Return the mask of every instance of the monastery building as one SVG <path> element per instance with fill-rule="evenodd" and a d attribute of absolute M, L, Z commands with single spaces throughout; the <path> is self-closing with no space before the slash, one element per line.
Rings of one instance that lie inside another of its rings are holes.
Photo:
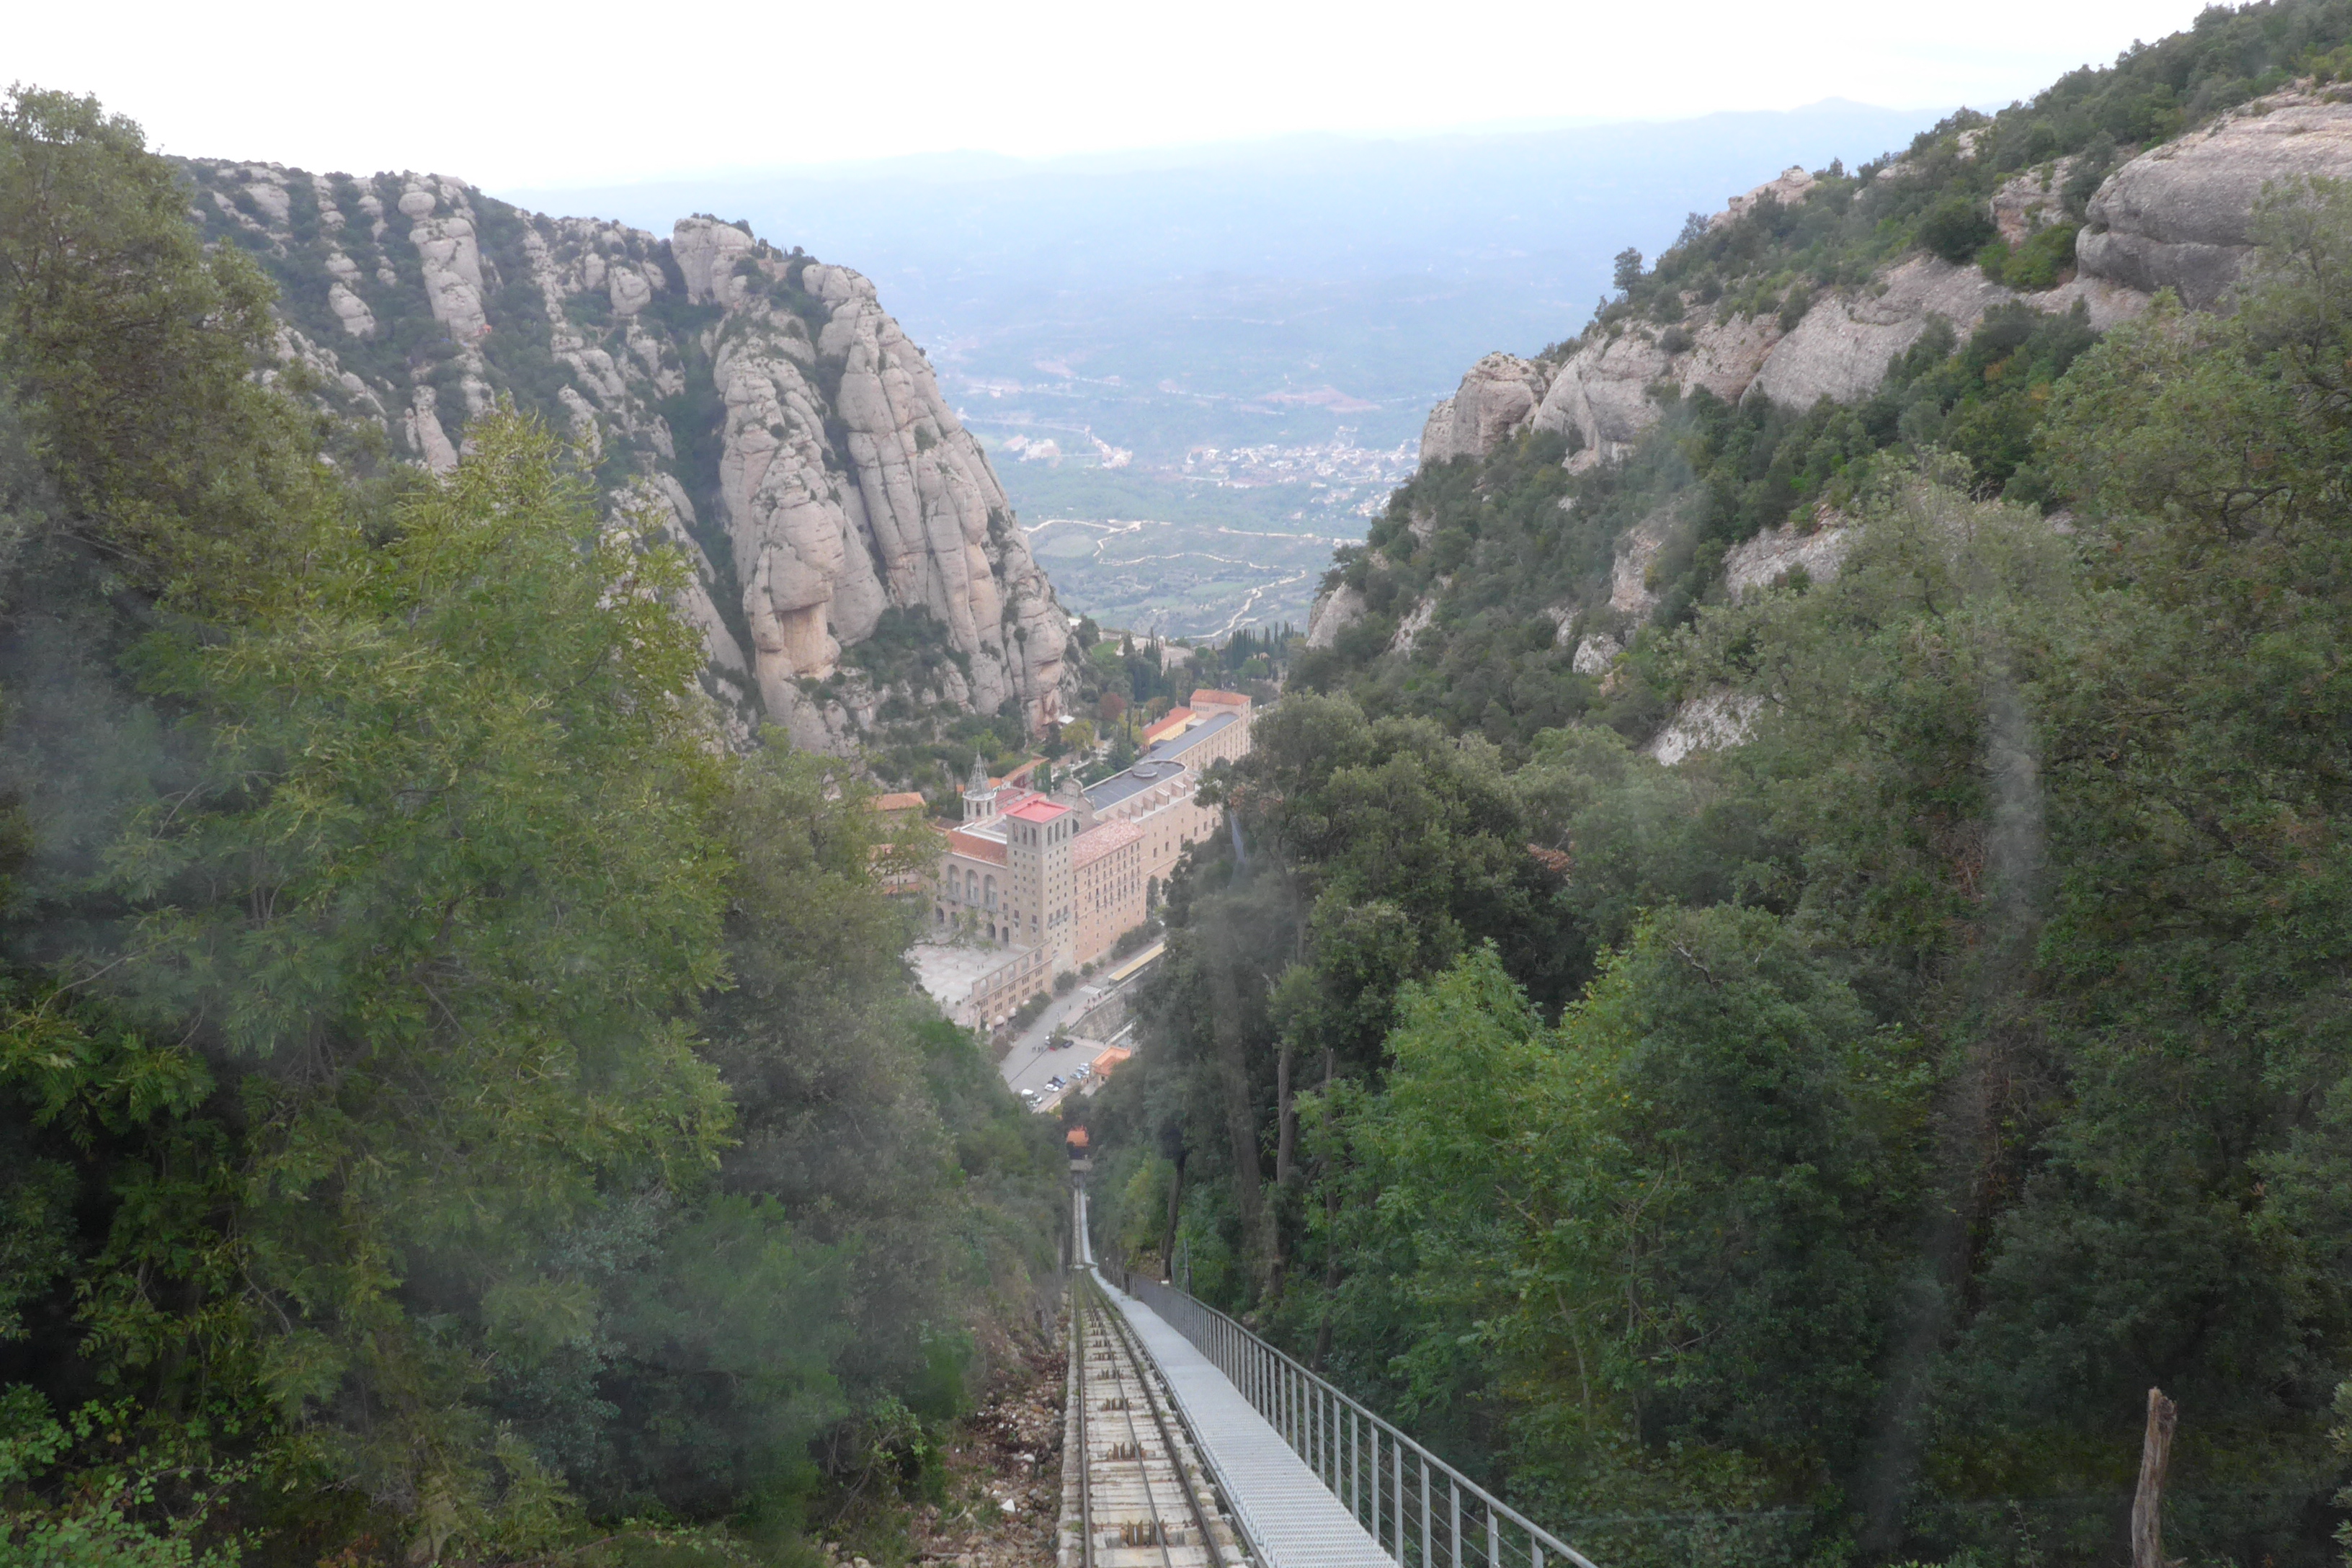
<path fill-rule="evenodd" d="M 931 893 L 933 931 L 985 943 L 1003 955 L 939 998 L 952 1018 L 973 1027 L 994 1027 L 1060 974 L 1095 963 L 1146 919 L 1184 849 L 1218 827 L 1218 810 L 1196 803 L 1195 791 L 1211 763 L 1236 760 L 1249 752 L 1252 702 L 1245 695 L 1204 689 L 1145 732 L 1146 749 L 1130 768 L 1082 790 L 1068 784 L 1050 796 L 988 778 L 977 763 L 963 796 L 963 822 L 947 835 Z"/>

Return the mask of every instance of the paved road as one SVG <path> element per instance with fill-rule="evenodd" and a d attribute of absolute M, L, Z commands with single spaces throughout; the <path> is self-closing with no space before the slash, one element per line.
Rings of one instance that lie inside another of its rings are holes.
<path fill-rule="evenodd" d="M 1096 1041 L 1055 1049 L 1046 1045 L 1055 1029 L 1100 1002 L 1103 997 L 1090 994 L 1089 986 L 1082 985 L 1065 996 L 1055 998 L 1040 1017 L 1016 1039 L 999 1067 L 1008 1086 L 1016 1091 L 1034 1089 L 1041 1094 L 1041 1109 L 1058 1102 L 1055 1092 L 1047 1086 L 1056 1075 L 1066 1079 L 1077 1066 L 1092 1061 L 1109 1043 Z M 1139 984 L 1149 969 L 1128 980 L 1122 990 Z"/>

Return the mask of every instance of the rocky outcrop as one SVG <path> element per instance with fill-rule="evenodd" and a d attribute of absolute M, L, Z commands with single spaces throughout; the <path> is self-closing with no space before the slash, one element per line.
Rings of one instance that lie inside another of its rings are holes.
<path fill-rule="evenodd" d="M 2172 288 L 2193 309 L 2219 305 L 2234 286 L 2251 248 L 2252 213 L 2264 190 L 2308 176 L 2352 177 L 2352 105 L 2292 93 L 2274 96 L 2132 160 L 2105 182 L 2088 204 L 2088 223 L 2075 244 L 2083 271 L 2139 292 Z"/>
<path fill-rule="evenodd" d="M 1784 206 L 1798 205 L 1804 201 L 1817 183 L 1814 176 L 1801 165 L 1792 165 L 1773 180 L 1758 186 L 1744 195 L 1728 197 L 1726 209 L 1709 219 L 1709 228 L 1722 228 L 1737 222 L 1767 197 Z"/>
<path fill-rule="evenodd" d="M 1424 458 L 1489 453 L 1521 427 L 1509 420 L 1528 392 L 1541 389 L 1526 425 L 1574 436 L 1580 467 L 1615 458 L 1657 422 L 1659 387 L 1738 399 L 1752 389 L 1792 406 L 1865 397 L 1883 382 L 1888 365 L 1938 317 L 1965 335 L 1991 308 L 2014 300 L 2053 313 L 2083 306 L 2100 331 L 2144 311 L 2154 290 L 2171 287 L 2194 309 L 2222 303 L 2251 250 L 2252 213 L 2264 190 L 2304 176 L 2352 178 L 2352 102 L 2301 90 L 2275 94 L 2126 163 L 2094 194 L 2077 245 L 2077 274 L 2054 288 L 2020 294 L 1990 280 L 1979 268 L 1916 253 L 1882 270 L 1869 284 L 1817 297 L 1784 335 L 1777 317 L 1744 315 L 1686 297 L 1681 322 L 1625 324 L 1591 336 L 1548 374 L 1506 354 L 1489 355 L 1433 415 L 1423 443 Z M 2063 218 L 2063 191 L 2076 164 L 2070 157 L 2021 173 L 2000 184 L 1990 214 L 2011 245 Z M 1764 200 L 1801 203 L 1816 182 L 1795 168 L 1731 202 L 1710 224 L 1720 228 Z M 1879 178 L 1903 178 L 1907 164 L 1895 163 Z"/>
<path fill-rule="evenodd" d="M 1599 678 L 1623 651 L 1622 645 L 1613 637 L 1604 633 L 1596 633 L 1580 639 L 1571 658 L 1572 668 L 1577 674 Z"/>
<path fill-rule="evenodd" d="M 1648 755 L 1669 767 L 1699 751 L 1725 749 L 1745 743 L 1762 708 L 1762 700 L 1754 695 L 1718 690 L 1700 694 L 1681 706 L 1644 749 Z"/>
<path fill-rule="evenodd" d="M 1649 515 L 1632 528 L 1620 539 L 1612 570 L 1610 608 L 1633 623 L 1646 618 L 1660 600 L 1650 576 L 1650 568 L 1680 522 L 1676 509 L 1671 505 Z"/>
<path fill-rule="evenodd" d="M 2078 158 L 2068 155 L 2008 179 L 1996 190 L 1990 207 L 2000 237 L 2011 247 L 2021 243 L 2038 229 L 2063 221 L 2063 190 L 2079 162 Z"/>
<path fill-rule="evenodd" d="M 1931 317 L 1942 317 L 1965 337 L 1992 306 L 2018 297 L 1971 265 L 1959 266 L 1920 254 L 1886 271 L 1870 289 L 1832 295 L 1816 302 L 1763 363 L 1754 384 L 1775 402 L 1807 408 L 1824 395 L 1837 402 L 1853 401 L 1877 389 L 1889 364 L 1919 337 Z"/>
<path fill-rule="evenodd" d="M 1454 395 L 1437 404 L 1425 422 L 1419 458 L 1424 464 L 1462 457 L 1483 458 L 1494 452 L 1510 434 L 1524 426 L 1544 395 L 1549 376 L 1546 365 L 1503 353 L 1487 354 L 1470 369 Z"/>
<path fill-rule="evenodd" d="M 551 217 L 509 207 L 459 182 L 431 175 L 320 176 L 272 164 L 192 162 L 193 215 L 210 237 L 240 244 L 278 277 L 285 329 L 281 357 L 305 365 L 308 384 L 342 416 L 378 424 L 400 455 L 437 472 L 460 461 L 466 426 L 508 398 L 567 434 L 604 488 L 615 515 L 636 518 L 685 550 L 697 575 L 680 607 L 701 631 L 709 658 L 704 683 L 736 743 L 774 722 L 804 747 L 846 751 L 893 689 L 917 707 L 1021 712 L 1034 727 L 1057 716 L 1076 677 L 1064 659 L 1071 630 L 983 453 L 942 399 L 928 363 L 857 273 L 778 250 L 740 227 L 703 216 L 681 220 L 667 239 L 603 220 Z M 877 674 L 847 657 L 895 610 L 911 617 L 942 656 Z"/>
<path fill-rule="evenodd" d="M 1727 596 L 1736 601 L 1751 588 L 1769 587 L 1784 582 L 1801 570 L 1811 582 L 1825 583 L 1835 576 L 1856 538 L 1853 527 L 1840 521 L 1823 521 L 1809 532 L 1801 532 L 1792 524 L 1764 530 L 1727 552 L 1723 565 Z"/>
<path fill-rule="evenodd" d="M 1450 584 L 1450 579 L 1441 578 L 1433 587 L 1431 592 L 1419 598 L 1401 621 L 1389 647 L 1390 651 L 1395 653 L 1412 653 L 1421 636 L 1433 622 L 1440 598 Z"/>
<path fill-rule="evenodd" d="M 1343 582 L 1317 596 L 1311 608 L 1306 637 L 1308 648 L 1328 648 L 1335 646 L 1339 633 L 1363 617 L 1368 607 L 1361 592 Z"/>
<path fill-rule="evenodd" d="M 1780 339 L 1775 318 L 1741 316 L 1727 310 L 1711 318 L 1702 311 L 1680 328 L 1636 326 L 1581 345 L 1560 367 L 1530 420 L 1536 428 L 1572 435 L 1584 465 L 1614 457 L 1652 427 L 1660 414 L 1651 388 L 1669 384 L 1685 395 L 1700 387 L 1731 402 L 1742 396 Z"/>

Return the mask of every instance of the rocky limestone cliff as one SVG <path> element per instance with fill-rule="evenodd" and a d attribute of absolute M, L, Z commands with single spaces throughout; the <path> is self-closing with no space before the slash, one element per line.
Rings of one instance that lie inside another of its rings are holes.
<path fill-rule="evenodd" d="M 1465 377 L 1456 394 L 1436 405 L 1426 420 L 1420 448 L 1421 462 L 1444 461 L 1457 456 L 1482 456 L 1496 448 L 1510 432 L 1525 423 L 1543 395 L 1548 376 L 1544 366 L 1502 352 L 1483 357 Z"/>
<path fill-rule="evenodd" d="M 846 751 L 895 696 L 902 710 L 1018 711 L 1032 728 L 1056 715 L 1076 678 L 1065 662 L 1070 625 L 1027 547 L 986 457 L 942 399 L 929 364 L 858 273 L 773 248 L 740 226 L 700 216 L 680 220 L 667 239 L 602 220 L 530 214 L 436 174 L 319 175 L 274 164 L 192 161 L 192 215 L 209 238 L 249 250 L 280 284 L 281 356 L 298 384 L 345 416 L 380 427 L 396 456 L 446 472 L 464 453 L 466 426 L 506 398 L 567 431 L 615 509 L 653 521 L 687 551 L 698 576 L 682 606 L 702 630 L 709 655 L 705 681 L 736 744 L 772 721 L 805 748 Z M 889 658 L 862 649 L 890 617 Z"/>
<path fill-rule="evenodd" d="M 1569 434 L 1580 468 L 1613 458 L 1652 427 L 1661 415 L 1653 389 L 1669 385 L 1684 395 L 1701 386 L 1729 401 L 1753 391 L 1789 405 L 1855 401 L 1877 390 L 1891 363 L 1938 317 L 1964 336 L 1994 307 L 2015 300 L 2052 313 L 2084 306 L 2094 327 L 2104 330 L 2145 310 L 2154 291 L 2170 287 L 2194 309 L 2223 304 L 2249 252 L 2252 212 L 2265 187 L 2301 176 L 2352 177 L 2352 103 L 2294 90 L 2262 99 L 2201 130 L 2138 155 L 2109 176 L 2091 198 L 2074 276 L 2049 289 L 2021 293 L 1992 281 L 1979 268 L 1915 252 L 1881 269 L 1865 286 L 1823 292 L 1786 331 L 1779 317 L 1742 314 L 1729 302 L 1685 298 L 1685 319 L 1671 328 L 1643 323 L 1591 336 L 1557 365 L 1494 353 L 1474 365 L 1455 395 L 1433 409 L 1423 437 L 1423 462 L 1486 456 L 1525 428 Z M 1989 205 L 1995 228 L 2014 243 L 2053 217 L 2071 159 L 2005 181 Z M 1767 198 L 1789 205 L 1803 201 L 1814 181 L 1794 169 L 1730 202 L 1711 222 L 1719 227 Z"/>
<path fill-rule="evenodd" d="M 1685 290 L 1659 309 L 1606 311 L 1563 358 L 1525 359 L 1500 353 L 1483 357 L 1430 416 L 1423 439 L 1423 464 L 1485 458 L 1528 431 L 1567 436 L 1572 472 L 1617 459 L 1662 419 L 1664 392 L 1687 395 L 1701 387 L 1727 402 L 1755 395 L 1794 408 L 1866 398 L 1883 384 L 1891 364 L 1939 320 L 1964 340 L 1993 310 L 2016 302 L 2053 314 L 2079 309 L 2101 331 L 2146 310 L 2156 291 L 2171 289 L 2192 309 L 2226 309 L 2252 249 L 2253 215 L 2264 194 L 2310 176 L 2352 179 L 2352 85 L 2319 89 L 2306 83 L 2252 102 L 2185 136 L 2132 156 L 2090 192 L 2074 245 L 2075 264 L 2046 287 L 2021 292 L 1970 265 L 1914 250 L 1880 268 L 1861 286 L 1771 298 L 1775 308 L 1742 310 L 1738 289 Z M 1683 497 L 1674 497 L 1618 531 L 1603 605 L 1590 617 L 1565 605 L 1547 610 L 1576 672 L 1605 681 L 1634 628 L 1662 604 L 1661 571 L 1682 572 L 1691 551 Z M 1759 531 L 1724 555 L 1718 591 L 1733 598 L 1801 573 L 1816 582 L 1835 575 L 1854 541 L 1852 525 L 1827 514 Z M 2080 159 L 2066 156 L 2013 174 L 1995 185 L 1982 213 L 1990 230 L 2015 247 L 2067 221 L 2066 192 L 2081 201 Z M 1718 692 L 1696 697 L 1652 737 L 1651 753 L 1671 763 L 1696 751 L 1738 742 L 1751 714 Z M 1731 202 L 1708 226 L 1718 233 L 1769 201 L 1786 208 L 1808 203 L 1821 182 L 1793 169 Z M 1335 580 L 1310 618 L 1310 646 L 1335 647 L 1341 630 L 1367 614 L 1363 593 Z M 1415 604 L 1391 647 L 1408 650 L 1437 606 L 1433 594 Z M 1982 132 L 1971 129 L 1927 155 L 1972 160 Z M 1877 179 L 1927 177 L 1900 161 L 1879 170 Z"/>
<path fill-rule="evenodd" d="M 2092 198 L 2076 249 L 2084 270 L 2144 292 L 2170 287 L 2193 309 L 2221 304 L 2236 280 L 2252 243 L 2250 228 L 2255 205 L 2265 187 L 2309 175 L 2340 179 L 2352 174 L 2352 105 L 2303 92 L 2276 94 L 2134 159 L 2107 179 Z"/>

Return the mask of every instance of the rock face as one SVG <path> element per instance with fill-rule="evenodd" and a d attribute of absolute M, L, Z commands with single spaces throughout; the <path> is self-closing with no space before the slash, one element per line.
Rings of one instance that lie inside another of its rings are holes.
<path fill-rule="evenodd" d="M 1572 435 L 1586 464 L 1614 457 L 1646 432 L 1660 416 L 1649 389 L 1668 383 L 1685 395 L 1701 387 L 1730 402 L 1742 396 L 1780 339 L 1776 320 L 1769 317 L 1741 317 L 1727 311 L 1717 317 L 1696 316 L 1696 330 L 1637 327 L 1580 347 L 1553 377 L 1531 421 L 1537 428 Z"/>
<path fill-rule="evenodd" d="M 2251 216 L 2265 186 L 2307 175 L 2352 179 L 2352 103 L 2297 91 L 2275 94 L 2190 135 L 2145 153 L 2111 175 L 2093 197 L 2077 243 L 2078 275 L 2053 289 L 2020 294 L 1990 280 L 1979 268 L 1915 253 L 1883 269 L 1868 284 L 1820 296 L 1784 335 L 1777 317 L 1746 316 L 1686 297 L 1683 321 L 1670 327 L 1641 322 L 1588 339 L 1555 368 L 1498 353 L 1479 361 L 1454 396 L 1433 409 L 1423 440 L 1423 461 L 1490 453 L 1524 426 L 1571 434 L 1580 449 L 1578 467 L 1608 460 L 1639 439 L 1660 417 L 1654 389 L 1670 385 L 1685 395 L 1700 387 L 1730 401 L 1755 391 L 1790 405 L 1864 398 L 1883 382 L 1888 364 L 1939 317 L 1965 336 L 1991 308 L 2014 300 L 2053 313 L 2083 304 L 2100 331 L 2141 312 L 2157 289 L 2175 288 L 2190 307 L 2208 308 L 2223 300 L 2251 248 Z M 2012 245 L 2063 216 L 2059 198 L 2074 163 L 2068 158 L 2004 181 L 1990 202 L 1990 216 Z M 1788 205 L 1805 201 L 1815 182 L 1799 168 L 1738 197 L 1709 222 L 1719 228 L 1769 196 Z"/>
<path fill-rule="evenodd" d="M 698 578 L 680 606 L 702 631 L 709 658 L 704 680 L 732 741 L 748 745 L 762 722 L 780 724 L 803 748 L 846 751 L 888 696 L 985 714 L 1017 710 L 1033 728 L 1058 715 L 1076 673 L 1066 663 L 1070 625 L 1028 550 L 987 458 L 942 399 L 928 363 L 856 272 L 779 251 L 740 228 L 703 216 L 681 220 L 667 239 L 608 222 L 528 214 L 438 175 L 319 176 L 273 164 L 190 162 L 194 216 L 210 238 L 247 247 L 280 282 L 283 359 L 304 366 L 307 385 L 341 414 L 383 428 L 395 452 L 438 472 L 457 464 L 467 425 L 507 398 L 568 435 L 614 506 L 685 549 Z M 850 657 L 895 611 L 902 619 L 891 644 L 937 655 L 892 663 Z"/>
<path fill-rule="evenodd" d="M 1797 205 L 1804 201 L 1817 183 L 1813 175 L 1801 165 L 1792 165 L 1773 180 L 1759 186 L 1745 194 L 1728 198 L 1726 209 L 1710 218 L 1708 227 L 1721 228 L 1738 221 L 1765 198 L 1769 197 L 1784 206 Z"/>
<path fill-rule="evenodd" d="M 1769 587 L 1801 570 L 1811 582 L 1826 583 L 1835 576 L 1854 542 L 1855 531 L 1850 524 L 1826 520 L 1811 533 L 1800 532 L 1792 524 L 1762 531 L 1727 552 L 1724 563 L 1726 591 L 1736 601 L 1751 587 Z"/>
<path fill-rule="evenodd" d="M 2141 292 L 2172 287 L 2192 309 L 2220 304 L 2235 283 L 2251 247 L 2250 221 L 2264 187 L 2305 176 L 2352 177 L 2352 105 L 2282 93 L 2132 160 L 2105 182 L 2088 205 L 2088 223 L 2077 240 L 2077 255 L 2084 271 Z"/>
<path fill-rule="evenodd" d="M 1770 354 L 1755 380 L 1759 390 L 1779 403 L 1807 408 L 1822 397 L 1846 403 L 1870 395 L 1884 379 L 1888 364 L 1922 334 L 1931 317 L 1941 316 L 1964 338 L 1994 305 L 2020 297 L 1989 279 L 1974 265 L 1956 266 L 1931 256 L 1915 256 L 1881 276 L 1878 289 L 1834 295 L 1818 301 Z"/>
<path fill-rule="evenodd" d="M 1746 742 L 1763 701 L 1757 696 L 1718 690 L 1705 693 L 1682 705 L 1644 749 L 1649 755 L 1665 765 L 1673 766 L 1696 752 L 1727 749 Z"/>
<path fill-rule="evenodd" d="M 1435 405 L 1426 422 L 1419 453 L 1422 463 L 1441 462 L 1458 457 L 1484 458 L 1495 451 L 1507 437 L 1524 425 L 1545 394 L 1549 370 L 1539 363 L 1496 352 L 1483 358 L 1467 373 L 1455 395 Z"/>
<path fill-rule="evenodd" d="M 2080 160 L 2070 155 L 2010 178 L 1998 188 L 1991 201 L 1991 213 L 2001 239 L 2013 246 L 2022 243 L 2035 229 L 2063 221 L 2063 189 Z"/>
<path fill-rule="evenodd" d="M 1364 616 L 1367 607 L 1363 594 L 1342 582 L 1317 597 L 1311 609 L 1306 638 L 1308 648 L 1328 648 L 1336 644 L 1339 633 Z"/>

